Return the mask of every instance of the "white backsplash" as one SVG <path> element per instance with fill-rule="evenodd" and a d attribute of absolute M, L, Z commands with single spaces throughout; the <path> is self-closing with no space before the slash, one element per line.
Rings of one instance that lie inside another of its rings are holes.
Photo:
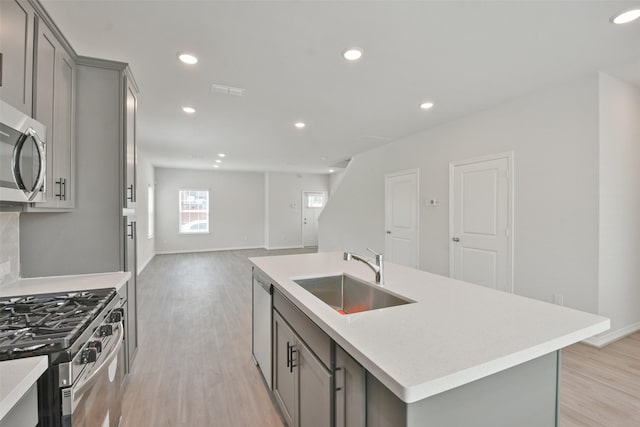
<path fill-rule="evenodd" d="M 19 213 L 7 212 L 0 212 L 0 286 L 14 281 L 19 278 L 20 266 L 20 250 L 19 227 Z"/>

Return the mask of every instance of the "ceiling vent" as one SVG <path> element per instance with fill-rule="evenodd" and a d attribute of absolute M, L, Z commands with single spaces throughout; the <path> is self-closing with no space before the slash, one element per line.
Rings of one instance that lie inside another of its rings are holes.
<path fill-rule="evenodd" d="M 217 94 L 229 95 L 236 96 L 243 96 L 246 89 L 242 88 L 228 86 L 214 83 L 211 88 L 212 93 Z"/>

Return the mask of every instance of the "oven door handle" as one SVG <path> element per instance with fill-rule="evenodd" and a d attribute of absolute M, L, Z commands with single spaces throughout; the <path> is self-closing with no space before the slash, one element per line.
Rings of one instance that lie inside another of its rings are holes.
<path fill-rule="evenodd" d="M 121 322 L 118 328 L 120 332 L 118 335 L 117 342 L 112 351 L 106 356 L 101 364 L 96 368 L 93 371 L 87 378 L 78 383 L 73 386 L 74 390 L 74 395 L 82 395 L 87 387 L 91 385 L 92 382 L 100 372 L 112 362 L 114 358 L 116 358 L 123 344 L 124 332 L 123 323 Z"/>

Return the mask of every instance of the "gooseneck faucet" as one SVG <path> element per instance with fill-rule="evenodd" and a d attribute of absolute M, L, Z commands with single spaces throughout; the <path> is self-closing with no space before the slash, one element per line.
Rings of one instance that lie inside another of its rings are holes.
<path fill-rule="evenodd" d="M 364 263 L 370 267 L 374 271 L 375 275 L 375 283 L 381 285 L 384 283 L 384 279 L 383 258 L 383 254 L 379 254 L 368 248 L 366 249 L 375 255 L 375 264 L 363 257 L 349 252 L 344 252 L 343 258 L 345 261 L 354 260 L 360 261 Z"/>

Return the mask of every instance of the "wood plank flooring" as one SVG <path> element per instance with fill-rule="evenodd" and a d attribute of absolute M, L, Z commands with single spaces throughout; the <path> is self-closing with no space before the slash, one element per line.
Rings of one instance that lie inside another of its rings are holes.
<path fill-rule="evenodd" d="M 561 427 L 633 427 L 640 426 L 640 331 L 621 340 L 599 349 L 580 343 L 565 349 L 562 353 L 561 392 Z"/>
<path fill-rule="evenodd" d="M 258 249 L 248 250 L 155 256 L 138 280 L 139 350 L 132 370 L 127 381 L 123 400 L 122 427 L 171 426 L 210 427 L 245 426 L 281 427 L 283 424 L 251 356 L 251 268 L 247 257 L 291 253 L 313 252 L 309 250 L 269 251 Z M 561 394 L 561 427 L 640 427 L 640 332 L 599 350 L 579 343 L 563 351 Z"/>

